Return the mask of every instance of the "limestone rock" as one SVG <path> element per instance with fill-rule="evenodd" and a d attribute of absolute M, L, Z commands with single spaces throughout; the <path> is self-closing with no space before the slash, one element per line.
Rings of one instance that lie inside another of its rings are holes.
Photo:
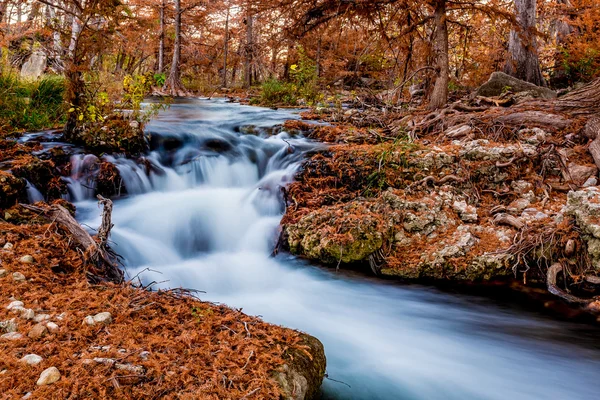
<path fill-rule="evenodd" d="M 25 363 L 29 365 L 37 365 L 42 362 L 43 358 L 41 356 L 34 354 L 27 354 L 19 360 L 20 362 Z"/>
<path fill-rule="evenodd" d="M 38 323 L 40 323 L 50 319 L 50 315 L 46 314 L 36 314 L 34 318 L 34 321 Z"/>
<path fill-rule="evenodd" d="M 279 370 L 275 372 L 274 377 L 278 383 L 282 392 L 282 398 L 286 400 L 296 400 L 315 399 L 319 397 L 320 388 L 326 371 L 326 361 L 324 349 L 322 343 L 314 337 L 306 334 L 302 334 L 302 345 L 306 346 L 306 351 L 302 351 L 293 349 L 288 351 L 286 355 L 286 362 Z"/>
<path fill-rule="evenodd" d="M 15 321 L 15 319 L 9 319 L 11 320 L 0 321 L 0 332 L 7 333 L 16 332 L 17 330 L 17 325 Z"/>
<path fill-rule="evenodd" d="M 14 281 L 21 282 L 26 280 L 26 276 L 19 272 L 14 272 L 12 275 Z"/>
<path fill-rule="evenodd" d="M 9 272 L 5 269 L 0 269 L 0 278 L 1 278 L 7 275 L 8 273 Z"/>
<path fill-rule="evenodd" d="M 565 179 L 572 180 L 576 184 L 581 186 L 591 177 L 596 177 L 598 174 L 598 168 L 595 166 L 589 166 L 579 165 L 572 163 L 568 167 L 568 173 Z"/>
<path fill-rule="evenodd" d="M 38 79 L 42 75 L 46 68 L 47 60 L 47 55 L 43 51 L 35 50 L 23 65 L 21 69 L 21 76 L 25 78 Z"/>
<path fill-rule="evenodd" d="M 59 371 L 56 367 L 49 367 L 41 373 L 40 377 L 36 383 L 39 386 L 48 385 L 52 384 L 56 382 L 60 379 L 61 375 Z"/>
<path fill-rule="evenodd" d="M 5 308 L 8 310 L 21 309 L 24 307 L 24 303 L 22 301 L 18 301 L 16 300 L 9 303 L 9 305 Z"/>
<path fill-rule="evenodd" d="M 110 313 L 108 312 L 102 312 L 92 316 L 86 316 L 84 320 L 84 323 L 88 325 L 94 325 L 98 324 L 107 325 L 111 323 L 112 323 L 112 317 Z"/>
<path fill-rule="evenodd" d="M 19 259 L 20 262 L 26 264 L 33 264 L 34 262 L 34 258 L 30 255 L 25 255 Z"/>
<path fill-rule="evenodd" d="M 12 250 L 14 246 L 12 243 L 8 242 L 4 244 L 3 249 L 6 250 Z"/>
<path fill-rule="evenodd" d="M 37 324 L 29 331 L 28 336 L 30 338 L 34 340 L 38 340 L 47 334 L 48 330 L 46 326 L 41 324 Z"/>
<path fill-rule="evenodd" d="M 455 211 L 459 214 L 459 216 L 463 222 L 477 222 L 478 218 L 477 209 L 473 206 L 469 205 L 464 200 L 453 202 L 453 207 Z"/>
<path fill-rule="evenodd" d="M 48 322 L 46 325 L 46 326 L 51 333 L 53 333 L 58 332 L 59 328 L 59 327 L 56 323 L 52 322 Z"/>
<path fill-rule="evenodd" d="M 488 81 L 477 89 L 476 95 L 490 97 L 499 96 L 509 90 L 514 93 L 522 92 L 526 92 L 532 96 L 544 99 L 550 99 L 558 97 L 555 92 L 547 88 L 537 86 L 528 82 L 520 80 L 502 72 L 493 72 Z"/>
<path fill-rule="evenodd" d="M 20 310 L 20 317 L 24 319 L 30 320 L 34 319 L 35 315 L 35 312 L 31 309 L 26 309 L 24 308 Z"/>
<path fill-rule="evenodd" d="M 15 332 L 8 332 L 10 333 L 6 333 L 1 336 L 0 335 L 0 339 L 9 340 L 18 340 L 23 338 L 23 336 L 21 333 Z"/>

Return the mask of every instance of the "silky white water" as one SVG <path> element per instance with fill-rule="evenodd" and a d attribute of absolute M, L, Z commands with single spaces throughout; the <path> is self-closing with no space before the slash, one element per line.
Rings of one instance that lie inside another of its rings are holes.
<path fill-rule="evenodd" d="M 114 202 L 112 238 L 114 249 L 123 256 L 129 278 L 139 274 L 144 283 L 161 282 L 153 287 L 182 287 L 206 291 L 200 298 L 238 308 L 277 324 L 305 331 L 321 339 L 326 349 L 329 377 L 345 383 L 326 380 L 323 386 L 323 398 L 356 399 L 594 399 L 600 394 L 600 351 L 586 336 L 574 333 L 577 327 L 497 305 L 480 297 L 452 295 L 421 287 L 400 285 L 340 274 L 313 266 L 289 256 L 269 257 L 277 238 L 283 208 L 280 188 L 290 182 L 305 153 L 321 145 L 289 136 L 284 131 L 273 137 L 245 135 L 238 132 L 241 125 L 268 127 L 298 116 L 290 112 L 247 107 L 216 100 L 193 100 L 177 103 L 148 126 L 153 138 L 153 152 L 146 157 L 150 170 L 130 160 L 114 158 L 130 197 Z M 78 218 L 89 227 L 99 226 L 100 209 L 91 199 L 89 185 L 78 186 L 83 178 L 73 176 L 70 182 L 71 197 L 78 200 Z"/>

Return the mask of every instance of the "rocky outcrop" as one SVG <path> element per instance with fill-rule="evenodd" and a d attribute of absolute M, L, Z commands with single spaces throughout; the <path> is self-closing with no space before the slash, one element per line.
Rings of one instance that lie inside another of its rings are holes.
<path fill-rule="evenodd" d="M 533 97 L 545 99 L 551 99 L 557 97 L 556 93 L 548 88 L 537 86 L 528 82 L 520 80 L 502 72 L 493 72 L 488 81 L 477 89 L 476 94 L 480 96 L 484 96 L 488 97 L 499 96 L 508 91 L 515 93 L 526 92 Z"/>
<path fill-rule="evenodd" d="M 587 245 L 587 252 L 589 256 L 595 273 L 600 274 L 600 189 L 597 187 L 591 187 L 578 191 L 571 191 L 568 195 L 565 213 L 574 218 L 577 226 L 578 226 Z"/>
<path fill-rule="evenodd" d="M 0 171 L 0 209 L 9 208 L 18 202 L 23 201 L 27 199 L 25 189 L 26 185 L 24 181 L 5 171 Z"/>

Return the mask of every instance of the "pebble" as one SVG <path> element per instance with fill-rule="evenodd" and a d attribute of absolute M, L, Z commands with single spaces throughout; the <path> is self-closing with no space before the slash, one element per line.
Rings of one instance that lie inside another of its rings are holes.
<path fill-rule="evenodd" d="M 59 380 L 61 376 L 59 370 L 55 367 L 50 367 L 45 370 L 41 373 L 40 377 L 37 382 L 36 385 L 40 386 L 53 384 L 54 383 Z"/>
<path fill-rule="evenodd" d="M 34 340 L 37 340 L 41 338 L 47 334 L 48 330 L 46 326 L 41 324 L 37 324 L 29 331 L 28 336 L 30 338 Z"/>
<path fill-rule="evenodd" d="M 20 262 L 26 264 L 33 264 L 35 260 L 34 259 L 31 255 L 25 255 L 19 259 Z"/>
<path fill-rule="evenodd" d="M 17 330 L 17 324 L 14 319 L 9 319 L 5 321 L 0 321 L 0 331 L 7 333 L 14 332 L 18 331 Z"/>
<path fill-rule="evenodd" d="M 25 394 L 21 399 L 27 399 L 31 398 L 32 394 L 32 392 L 29 392 Z"/>
<path fill-rule="evenodd" d="M 23 338 L 23 336 L 21 333 L 15 332 L 9 332 L 0 336 L 0 339 L 9 340 L 18 340 Z"/>
<path fill-rule="evenodd" d="M 4 332 L 5 333 L 16 332 L 17 330 L 17 325 L 14 319 L 9 320 L 1 321 L 0 322 L 0 331 Z"/>
<path fill-rule="evenodd" d="M 14 309 L 19 309 L 23 308 L 24 304 L 22 301 L 13 301 L 5 308 L 9 310 Z"/>
<path fill-rule="evenodd" d="M 10 250 L 14 247 L 12 243 L 8 242 L 3 246 L 4 251 L 5 250 Z"/>
<path fill-rule="evenodd" d="M 597 178 L 592 176 L 593 177 L 588 178 L 584 184 L 583 185 L 584 189 L 586 187 L 592 187 L 597 185 L 598 184 L 598 180 Z"/>
<path fill-rule="evenodd" d="M 147 360 L 149 357 L 151 353 L 148 351 L 142 351 L 139 355 L 139 357 L 143 360 Z"/>
<path fill-rule="evenodd" d="M 38 365 L 44 359 L 40 356 L 35 354 L 27 354 L 19 360 L 20 362 L 25 363 L 29 365 Z"/>
<path fill-rule="evenodd" d="M 50 319 L 50 315 L 46 314 L 38 314 L 34 316 L 34 321 L 39 323 Z"/>
<path fill-rule="evenodd" d="M 12 274 L 12 276 L 14 281 L 25 281 L 26 279 L 26 278 L 23 274 L 19 272 L 16 272 Z"/>
<path fill-rule="evenodd" d="M 48 322 L 46 325 L 46 326 L 51 333 L 55 333 L 56 332 L 59 330 L 59 326 L 56 323 L 52 322 Z"/>
<path fill-rule="evenodd" d="M 5 269 L 0 269 L 0 278 L 1 278 L 7 275 L 8 273 L 9 272 Z"/>
<path fill-rule="evenodd" d="M 112 317 L 110 313 L 108 312 L 102 312 L 92 316 L 86 316 L 84 319 L 84 323 L 88 325 L 93 325 L 100 324 L 107 325 L 111 323 L 112 321 Z"/>
<path fill-rule="evenodd" d="M 31 309 L 26 309 L 24 308 L 20 310 L 20 316 L 25 319 L 30 320 L 34 319 L 35 315 L 34 311 Z"/>

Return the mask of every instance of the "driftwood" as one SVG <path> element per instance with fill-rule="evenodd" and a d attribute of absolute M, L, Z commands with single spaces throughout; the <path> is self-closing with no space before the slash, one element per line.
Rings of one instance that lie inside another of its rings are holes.
<path fill-rule="evenodd" d="M 520 219 L 509 214 L 503 213 L 495 214 L 494 223 L 498 224 L 510 226 L 518 230 L 522 229 L 525 225 Z"/>
<path fill-rule="evenodd" d="M 570 294 L 561 289 L 557 285 L 557 274 L 563 271 L 563 267 L 560 263 L 556 263 L 548 268 L 547 275 L 547 288 L 550 293 L 559 297 L 569 303 L 576 304 L 584 304 L 586 305 L 591 303 L 596 299 L 583 299 L 576 296 Z"/>
<path fill-rule="evenodd" d="M 110 231 L 113 225 L 111 221 L 112 205 L 112 201 L 98 195 L 99 203 L 104 206 L 102 216 L 102 223 L 98 230 L 97 241 L 85 230 L 65 208 L 59 205 L 53 205 L 49 207 L 41 207 L 24 204 L 21 204 L 22 207 L 45 216 L 53 223 L 56 223 L 61 229 L 69 234 L 76 244 L 78 248 L 82 250 L 87 262 L 92 265 L 91 272 L 91 278 L 96 281 L 103 280 L 119 283 L 123 281 L 123 273 L 118 265 L 116 254 L 108 247 L 107 242 Z"/>

